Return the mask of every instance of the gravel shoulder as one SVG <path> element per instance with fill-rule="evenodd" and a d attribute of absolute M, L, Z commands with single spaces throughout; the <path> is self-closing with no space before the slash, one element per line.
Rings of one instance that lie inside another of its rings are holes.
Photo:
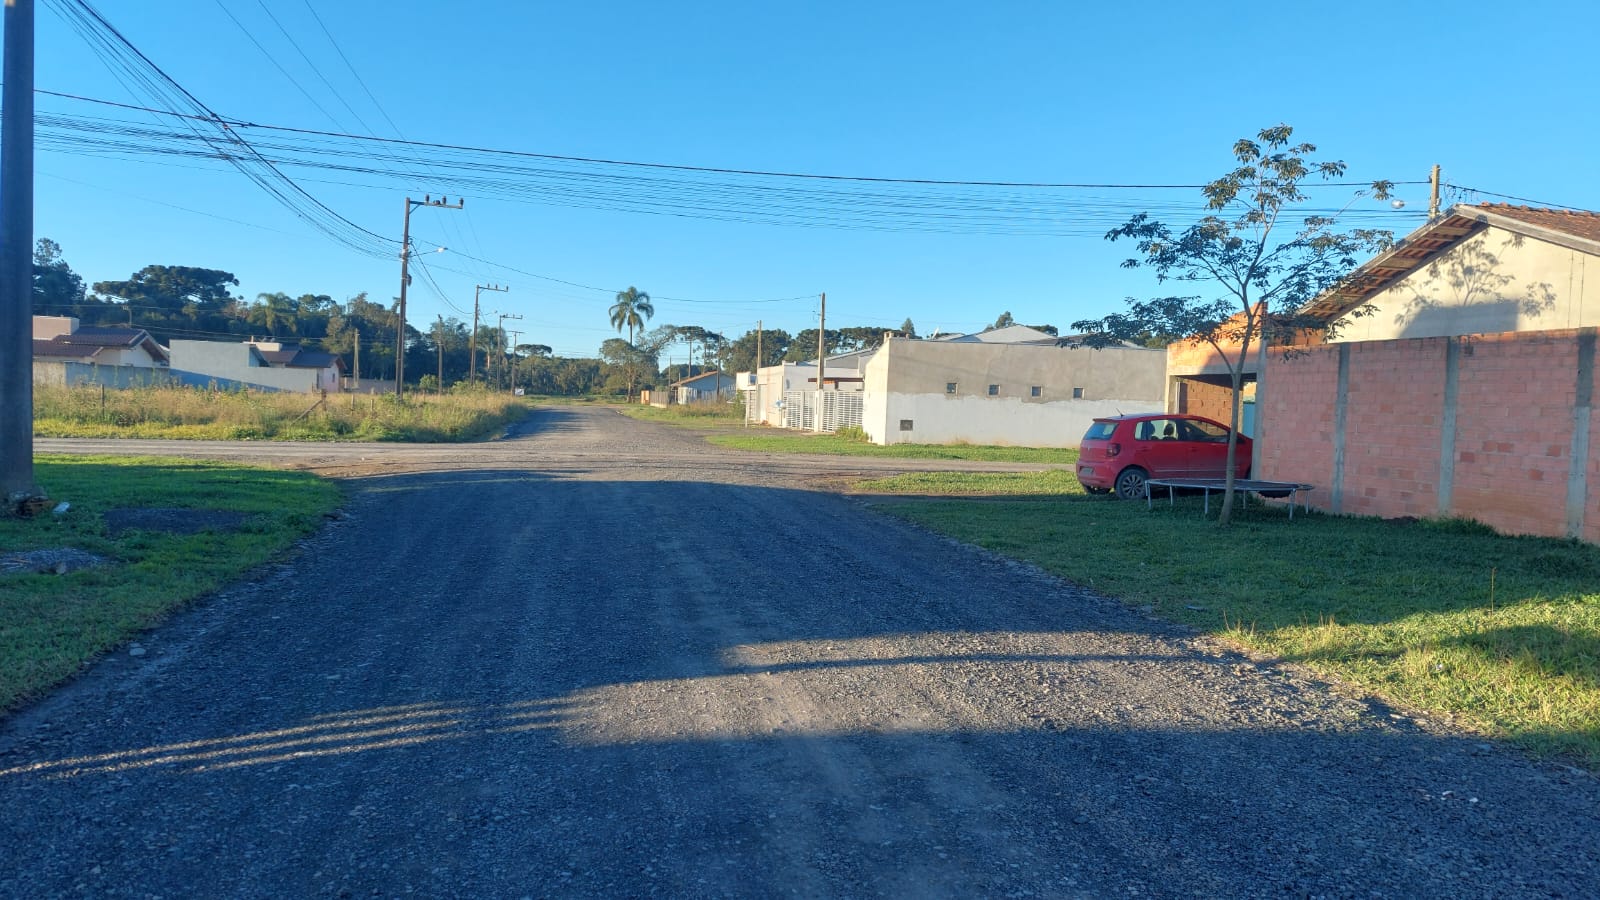
<path fill-rule="evenodd" d="M 1593 896 L 1600 887 L 1600 787 L 1586 774 L 1541 764 L 1323 685 L 1295 670 L 1251 660 L 1036 570 L 904 525 L 815 486 L 846 471 L 1027 470 L 1007 464 L 764 456 L 710 448 L 692 434 L 591 408 L 544 409 L 505 441 L 463 446 L 117 443 L 117 450 L 294 464 L 350 479 L 349 513 L 277 566 L 210 599 L 143 639 L 144 656 L 107 658 L 72 684 L 0 725 L 0 895 L 776 896 Z M 95 442 L 39 442 L 41 451 L 110 452 Z"/>

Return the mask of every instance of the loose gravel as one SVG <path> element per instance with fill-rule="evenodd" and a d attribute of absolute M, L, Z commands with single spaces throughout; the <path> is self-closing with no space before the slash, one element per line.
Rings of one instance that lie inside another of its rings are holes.
<path fill-rule="evenodd" d="M 1029 567 L 910 527 L 814 486 L 864 461 L 760 456 L 708 448 L 692 435 L 595 409 L 551 409 L 497 443 L 445 448 L 268 447 L 272 456 L 350 478 L 349 508 L 287 562 L 204 602 L 50 697 L 0 726 L 0 896 L 756 896 L 1585 897 L 1600 894 L 1600 786 L 1586 773 L 1544 764 L 1207 641 Z"/>

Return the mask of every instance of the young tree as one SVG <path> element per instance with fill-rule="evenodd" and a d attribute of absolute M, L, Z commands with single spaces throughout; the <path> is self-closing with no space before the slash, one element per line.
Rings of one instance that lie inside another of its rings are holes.
<path fill-rule="evenodd" d="M 914 324 L 909 316 L 901 325 L 899 330 L 907 339 L 914 339 L 918 338 Z"/>
<path fill-rule="evenodd" d="M 1128 312 L 1074 323 L 1090 346 L 1107 346 L 1162 335 L 1183 335 L 1188 342 L 1209 344 L 1228 367 L 1232 390 L 1231 431 L 1227 446 L 1225 491 L 1218 524 L 1225 526 L 1231 521 L 1244 368 L 1254 340 L 1260 348 L 1289 339 L 1297 330 L 1327 326 L 1301 313 L 1302 306 L 1343 279 L 1361 256 L 1382 251 L 1392 244 L 1391 232 L 1363 229 L 1336 231 L 1337 216 L 1311 215 L 1295 218 L 1292 209 L 1308 199 L 1301 186 L 1307 178 L 1333 179 L 1346 171 L 1343 161 L 1310 161 L 1317 148 L 1310 143 L 1290 144 L 1292 127 L 1280 125 L 1261 130 L 1256 140 L 1240 139 L 1232 148 L 1237 167 L 1202 188 L 1209 213 L 1194 224 L 1180 230 L 1140 213 L 1105 236 L 1109 241 L 1134 240 L 1139 256 L 1124 261 L 1124 268 L 1149 267 L 1159 280 L 1210 286 L 1209 295 L 1170 296 L 1141 301 L 1130 299 Z M 1355 195 L 1386 199 L 1393 183 L 1380 180 Z"/>

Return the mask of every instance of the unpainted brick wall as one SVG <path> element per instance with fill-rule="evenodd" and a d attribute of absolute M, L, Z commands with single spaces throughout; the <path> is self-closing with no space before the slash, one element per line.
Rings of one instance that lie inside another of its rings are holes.
<path fill-rule="evenodd" d="M 1390 517 L 1452 515 L 1471 517 L 1508 533 L 1565 535 L 1579 333 L 1567 330 L 1351 343 L 1345 421 L 1342 512 Z M 1261 477 L 1315 483 L 1311 504 L 1328 509 L 1334 480 L 1334 429 L 1337 397 L 1339 345 L 1325 345 L 1290 358 L 1269 357 L 1264 401 L 1258 411 L 1265 424 Z M 1448 343 L 1459 342 L 1453 477 L 1450 508 L 1441 511 L 1438 492 Z M 1584 538 L 1600 543 L 1600 420 L 1591 419 Z"/>
<path fill-rule="evenodd" d="M 1232 414 L 1232 391 L 1230 386 L 1218 385 L 1191 378 L 1180 378 L 1182 402 L 1177 412 L 1203 416 L 1225 424 L 1229 422 Z"/>

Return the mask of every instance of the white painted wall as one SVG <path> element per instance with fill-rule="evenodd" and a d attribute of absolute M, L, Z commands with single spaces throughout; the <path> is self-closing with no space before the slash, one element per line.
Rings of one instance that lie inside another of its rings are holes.
<path fill-rule="evenodd" d="M 874 422 L 883 422 L 881 435 L 864 426 L 876 444 L 910 443 L 944 444 L 951 443 L 1038 447 L 1077 447 L 1094 419 L 1098 417 L 1162 411 L 1161 400 L 1065 400 L 1045 402 L 1026 402 L 1020 398 L 888 393 L 876 395 L 869 391 L 863 416 L 874 415 Z M 900 431 L 900 420 L 911 420 L 912 431 Z M 881 401 L 881 413 L 870 408 Z"/>

